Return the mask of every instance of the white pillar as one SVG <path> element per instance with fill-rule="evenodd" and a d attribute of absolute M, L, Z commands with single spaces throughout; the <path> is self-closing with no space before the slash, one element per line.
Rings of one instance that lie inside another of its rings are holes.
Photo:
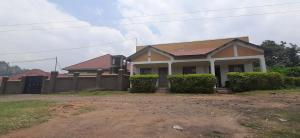
<path fill-rule="evenodd" d="M 267 72 L 266 64 L 265 61 L 265 57 L 263 56 L 259 58 L 260 62 L 260 66 L 261 72 Z"/>
<path fill-rule="evenodd" d="M 134 65 L 132 62 L 130 65 L 130 75 L 133 75 L 133 71 Z"/>
<path fill-rule="evenodd" d="M 215 60 L 211 59 L 210 62 L 210 64 L 211 74 L 215 75 Z"/>
<path fill-rule="evenodd" d="M 168 74 L 171 75 L 172 75 L 172 63 L 170 61 L 168 64 Z"/>

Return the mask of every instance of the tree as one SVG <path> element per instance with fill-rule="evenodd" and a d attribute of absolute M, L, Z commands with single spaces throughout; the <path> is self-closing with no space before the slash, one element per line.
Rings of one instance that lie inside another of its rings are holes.
<path fill-rule="evenodd" d="M 0 76 L 9 76 L 20 73 L 26 71 L 25 69 L 22 69 L 18 66 L 9 66 L 9 64 L 3 61 L 0 61 Z"/>
<path fill-rule="evenodd" d="M 300 64 L 300 59 L 299 54 L 300 50 L 298 46 L 290 43 L 288 47 L 287 44 L 287 43 L 282 41 L 279 45 L 275 41 L 267 40 L 261 44 L 262 49 L 263 48 L 265 52 L 266 65 L 267 63 L 268 67 L 277 67 L 275 66 L 290 67 L 299 66 Z"/>

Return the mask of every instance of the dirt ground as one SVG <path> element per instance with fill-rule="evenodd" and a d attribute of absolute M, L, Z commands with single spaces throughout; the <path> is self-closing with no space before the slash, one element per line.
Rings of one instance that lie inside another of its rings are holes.
<path fill-rule="evenodd" d="M 250 112 L 262 109 L 283 109 L 291 106 L 300 107 L 300 94 L 287 95 L 281 94 L 272 94 L 259 96 L 251 95 L 246 96 L 236 95 L 181 95 L 159 94 L 141 94 L 131 95 L 127 95 L 97 96 L 85 97 L 62 95 L 21 95 L 1 96 L 0 101 L 39 99 L 44 100 L 54 100 L 65 103 L 59 106 L 52 107 L 48 110 L 53 110 L 56 115 L 47 122 L 29 128 L 13 131 L 0 137 L 27 138 L 80 138 L 85 137 L 89 138 L 108 137 L 128 137 L 132 138 L 151 137 L 166 138 L 197 137 L 254 137 L 254 131 L 240 124 L 239 120 L 244 118 Z M 82 106 L 87 107 L 91 107 L 94 109 L 83 114 L 74 115 L 73 113 Z M 176 125 L 183 129 L 174 129 Z"/>

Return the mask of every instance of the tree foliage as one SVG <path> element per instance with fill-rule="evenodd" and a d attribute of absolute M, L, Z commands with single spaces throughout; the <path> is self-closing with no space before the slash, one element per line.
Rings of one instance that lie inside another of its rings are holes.
<path fill-rule="evenodd" d="M 0 76 L 9 76 L 20 73 L 24 71 L 26 70 L 24 69 L 22 69 L 18 66 L 9 66 L 9 64 L 3 61 L 0 61 Z"/>
<path fill-rule="evenodd" d="M 300 50 L 298 46 L 295 44 L 289 43 L 289 45 L 285 42 L 283 42 L 283 41 L 279 44 L 274 41 L 269 40 L 265 40 L 261 45 L 262 49 L 263 48 L 265 52 L 266 65 L 267 63 L 268 67 L 275 67 L 279 66 L 286 67 L 290 67 L 299 66 L 300 64 L 300 59 L 299 54 Z"/>

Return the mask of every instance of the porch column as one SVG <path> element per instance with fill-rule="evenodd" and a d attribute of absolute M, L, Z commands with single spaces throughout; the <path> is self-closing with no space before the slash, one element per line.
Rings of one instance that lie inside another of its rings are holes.
<path fill-rule="evenodd" d="M 262 72 L 267 72 L 265 60 L 265 57 L 263 56 L 259 58 L 260 64 L 261 73 Z"/>
<path fill-rule="evenodd" d="M 168 75 L 172 75 L 172 63 L 170 61 L 168 64 Z"/>
<path fill-rule="evenodd" d="M 216 60 L 212 59 L 211 58 L 210 63 L 211 74 L 215 75 L 215 61 Z"/>
<path fill-rule="evenodd" d="M 134 64 L 132 63 L 130 63 L 130 76 L 134 75 L 133 74 L 133 70 Z"/>

